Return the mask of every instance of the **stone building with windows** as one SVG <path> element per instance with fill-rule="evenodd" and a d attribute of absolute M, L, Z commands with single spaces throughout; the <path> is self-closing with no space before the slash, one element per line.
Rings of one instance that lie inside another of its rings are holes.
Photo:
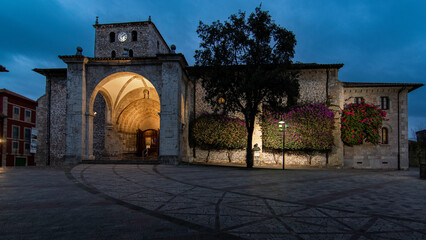
<path fill-rule="evenodd" d="M 191 76 L 191 70 L 182 54 L 176 53 L 173 45 L 169 47 L 154 24 L 150 21 L 107 24 L 95 23 L 95 57 L 84 56 L 81 48 L 77 48 L 77 54 L 58 56 L 66 64 L 68 68 L 52 69 L 33 69 L 46 77 L 46 94 L 39 99 L 38 116 L 38 139 L 37 164 L 68 164 L 96 160 L 115 160 L 156 158 L 162 163 L 195 162 L 203 162 L 206 155 L 202 150 L 191 148 L 189 144 L 189 121 L 203 112 L 209 111 L 209 107 L 203 100 L 203 90 L 199 80 Z M 330 103 L 335 114 L 334 147 L 330 153 L 324 154 L 320 153 L 309 157 L 309 164 L 369 168 L 408 168 L 407 94 L 423 84 L 400 84 L 358 83 L 340 82 L 338 73 L 343 64 L 313 64 L 293 64 L 293 68 L 299 71 L 300 96 L 299 103 Z M 382 131 L 382 144 L 372 145 L 365 144 L 355 147 L 345 147 L 340 139 L 340 114 L 345 104 L 362 99 L 380 106 L 389 113 L 389 119 Z M 224 152 L 208 153 L 206 157 L 213 161 L 244 161 L 244 154 L 233 154 L 234 160 Z M 263 151 L 260 164 L 266 165 L 272 162 L 279 164 L 279 158 Z M 308 165 L 306 157 L 289 155 L 288 160 L 295 165 Z M 261 129 L 257 126 L 252 144 L 258 144 L 262 150 Z"/>
<path fill-rule="evenodd" d="M 8 90 L 6 89 L 0 89 L 0 166 L 30 166 L 35 165 L 34 158 L 34 154 L 31 150 L 31 138 L 32 132 L 36 125 L 36 112 L 37 102 Z"/>

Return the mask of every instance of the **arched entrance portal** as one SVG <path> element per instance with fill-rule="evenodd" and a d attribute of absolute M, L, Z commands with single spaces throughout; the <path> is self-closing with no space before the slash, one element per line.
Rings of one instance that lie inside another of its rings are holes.
<path fill-rule="evenodd" d="M 158 156 L 159 146 L 159 131 L 154 129 L 150 129 L 143 131 L 139 129 L 138 131 L 137 129 L 137 139 L 136 144 L 137 152 L 137 156 L 149 157 L 150 156 Z"/>
<path fill-rule="evenodd" d="M 96 159 L 126 159 L 133 158 L 137 156 L 158 156 L 159 144 L 158 134 L 160 129 L 160 100 L 159 95 L 154 86 L 149 80 L 138 74 L 130 72 L 119 72 L 111 75 L 102 80 L 95 88 L 91 96 L 89 108 L 91 113 L 94 117 L 92 123 L 93 132 L 92 136 L 93 154 Z"/>

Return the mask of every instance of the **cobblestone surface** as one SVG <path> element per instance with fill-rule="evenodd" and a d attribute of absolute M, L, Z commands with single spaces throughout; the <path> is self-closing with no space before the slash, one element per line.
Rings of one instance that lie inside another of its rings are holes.
<path fill-rule="evenodd" d="M 418 169 L 403 171 L 305 169 L 281 170 L 229 168 L 204 166 L 130 165 L 82 165 L 66 170 L 17 169 L 5 170 L 0 174 L 0 198 L 3 203 L 0 213 L 0 233 L 9 236 L 22 236 L 10 239 L 20 239 L 32 232 L 39 234 L 50 229 L 52 236 L 66 239 L 75 232 L 87 239 L 100 233 L 98 240 L 112 237 L 118 239 L 232 239 L 426 239 L 426 181 L 418 179 Z M 28 187 L 25 181 L 32 178 L 43 179 L 45 186 L 32 181 Z M 16 223 L 23 226 L 31 225 L 24 231 L 17 231 L 11 224 Z M 55 231 L 65 231 L 65 235 L 54 235 Z M 22 189 L 26 194 L 18 194 Z M 46 200 L 47 195 L 54 199 Z"/>

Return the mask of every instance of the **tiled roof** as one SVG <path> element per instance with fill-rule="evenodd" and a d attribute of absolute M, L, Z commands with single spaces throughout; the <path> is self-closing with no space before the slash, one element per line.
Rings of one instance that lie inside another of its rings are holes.
<path fill-rule="evenodd" d="M 309 63 L 293 63 L 291 66 L 296 69 L 331 69 L 335 68 L 339 69 L 343 67 L 344 65 L 343 63 L 331 64 L 327 64 Z"/>
<path fill-rule="evenodd" d="M 0 72 L 9 72 L 4 66 L 0 65 Z"/>
<path fill-rule="evenodd" d="M 277 67 L 278 67 L 282 66 L 287 68 L 288 69 L 306 69 L 304 70 L 313 69 L 339 69 L 345 65 L 343 63 L 333 64 L 328 64 L 308 63 L 293 63 L 288 66 L 288 65 L 281 64 L 283 65 L 275 65 Z M 209 66 L 205 67 L 193 66 L 188 66 L 186 69 L 190 72 L 194 71 L 194 70 L 198 69 L 202 70 L 203 69 L 207 69 L 211 68 Z M 237 68 L 245 66 L 243 65 L 236 65 L 231 67 Z M 274 66 L 274 65 L 268 65 L 270 66 Z"/>
<path fill-rule="evenodd" d="M 4 94 L 17 97 L 25 100 L 30 101 L 34 103 L 35 103 L 37 102 L 33 100 L 21 95 L 11 91 L 4 88 L 2 89 L 0 89 L 0 94 Z"/>
<path fill-rule="evenodd" d="M 362 82 L 342 82 L 344 87 L 347 88 L 367 87 L 410 87 L 412 88 L 408 91 L 410 92 L 414 90 L 423 86 L 425 84 L 419 83 L 382 83 Z"/>
<path fill-rule="evenodd" d="M 58 68 L 42 69 L 36 68 L 32 70 L 42 75 L 46 76 L 57 75 L 61 75 L 66 76 L 67 72 L 67 69 L 65 68 Z"/>

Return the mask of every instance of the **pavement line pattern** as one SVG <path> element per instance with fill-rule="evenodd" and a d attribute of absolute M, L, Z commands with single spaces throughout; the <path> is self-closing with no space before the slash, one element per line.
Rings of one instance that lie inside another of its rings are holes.
<path fill-rule="evenodd" d="M 135 165 L 79 165 L 67 172 L 67 176 L 83 189 L 128 208 L 202 232 L 224 239 L 375 239 L 426 239 L 426 225 L 425 218 L 418 220 L 409 218 L 409 216 L 391 216 L 381 213 L 364 213 L 361 208 L 359 211 L 348 210 L 341 207 L 339 201 L 354 199 L 355 203 L 360 196 L 372 198 L 371 202 L 375 204 L 376 193 L 384 190 L 388 192 L 397 191 L 397 186 L 414 180 L 410 177 L 389 175 L 373 172 L 339 172 L 331 170 L 289 171 L 285 174 L 272 170 L 248 170 L 193 166 Z M 350 187 L 342 187 L 341 184 L 345 184 Z M 364 205 L 372 205 L 368 202 Z"/>

